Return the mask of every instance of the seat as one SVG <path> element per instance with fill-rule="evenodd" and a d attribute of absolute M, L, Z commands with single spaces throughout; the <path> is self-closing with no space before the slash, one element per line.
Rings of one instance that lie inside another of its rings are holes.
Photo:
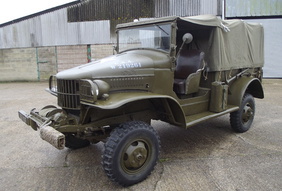
<path fill-rule="evenodd" d="M 198 50 L 194 50 L 182 49 L 178 57 L 177 56 L 176 64 L 174 80 L 174 91 L 178 94 L 186 95 L 198 92 L 201 75 L 203 69 L 204 63 L 204 52 L 202 52 Z"/>

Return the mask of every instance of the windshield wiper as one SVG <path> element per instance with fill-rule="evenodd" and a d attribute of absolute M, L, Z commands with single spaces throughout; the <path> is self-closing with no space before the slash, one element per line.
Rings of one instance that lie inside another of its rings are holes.
<path fill-rule="evenodd" d="M 168 35 L 170 34 L 166 32 L 163 28 L 156 24 L 154 25 L 156 26 L 161 30 L 167 35 Z"/>

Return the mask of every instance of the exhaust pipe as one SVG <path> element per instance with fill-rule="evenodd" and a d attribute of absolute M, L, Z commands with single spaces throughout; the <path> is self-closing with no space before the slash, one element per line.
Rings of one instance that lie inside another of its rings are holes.
<path fill-rule="evenodd" d="M 58 131 L 53 128 L 54 127 L 48 126 L 42 126 L 39 130 L 41 138 L 46 141 L 52 145 L 56 148 L 60 150 L 64 149 L 65 145 L 65 135 Z"/>

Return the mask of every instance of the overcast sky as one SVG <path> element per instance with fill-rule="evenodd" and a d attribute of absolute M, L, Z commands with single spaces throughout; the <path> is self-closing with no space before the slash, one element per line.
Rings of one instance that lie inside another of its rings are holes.
<path fill-rule="evenodd" d="M 39 12 L 50 8 L 65 4 L 71 2 L 76 1 L 74 0 L 1 0 L 0 7 L 0 24 L 14 20 L 25 16 Z"/>

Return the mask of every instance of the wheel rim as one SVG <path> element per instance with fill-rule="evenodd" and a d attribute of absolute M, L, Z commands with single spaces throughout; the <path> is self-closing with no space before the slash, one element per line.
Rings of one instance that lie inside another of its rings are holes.
<path fill-rule="evenodd" d="M 151 155 L 151 149 L 150 145 L 147 141 L 143 140 L 134 140 L 136 141 L 132 141 L 129 145 L 128 143 L 122 153 L 121 158 L 121 166 L 124 171 L 129 174 L 135 174 L 139 172 L 148 162 Z"/>
<path fill-rule="evenodd" d="M 243 124 L 245 124 L 252 120 L 254 115 L 254 111 L 251 104 L 250 103 L 246 103 L 246 104 L 243 109 L 242 114 L 242 120 Z"/>

